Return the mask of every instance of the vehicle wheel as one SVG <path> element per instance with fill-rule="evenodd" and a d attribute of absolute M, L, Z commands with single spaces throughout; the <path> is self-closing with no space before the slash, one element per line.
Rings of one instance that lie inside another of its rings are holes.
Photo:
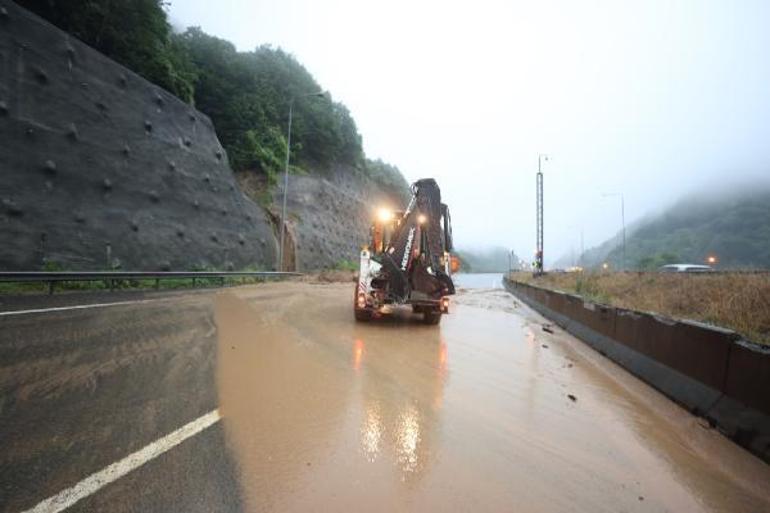
<path fill-rule="evenodd" d="M 430 325 L 439 325 L 442 315 L 441 311 L 430 309 L 426 309 L 423 313 L 423 323 Z"/>
<path fill-rule="evenodd" d="M 360 309 L 354 309 L 355 320 L 359 322 L 367 322 L 371 320 L 372 316 L 370 310 Z"/>
<path fill-rule="evenodd" d="M 413 313 L 417 313 L 416 314 L 424 312 L 423 311 L 423 309 L 421 305 L 412 305 L 412 309 Z"/>

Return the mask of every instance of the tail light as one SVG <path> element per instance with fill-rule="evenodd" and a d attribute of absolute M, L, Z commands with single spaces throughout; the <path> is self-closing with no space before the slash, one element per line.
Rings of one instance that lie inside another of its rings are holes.
<path fill-rule="evenodd" d="M 357 308 L 362 309 L 366 307 L 366 300 L 365 295 L 363 292 L 359 292 L 357 296 Z"/>
<path fill-rule="evenodd" d="M 448 313 L 449 305 L 449 297 L 442 297 L 441 302 L 441 308 L 442 312 L 447 313 Z"/>

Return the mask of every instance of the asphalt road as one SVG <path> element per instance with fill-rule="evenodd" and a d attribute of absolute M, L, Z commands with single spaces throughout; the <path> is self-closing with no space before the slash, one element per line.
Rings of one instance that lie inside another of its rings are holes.
<path fill-rule="evenodd" d="M 22 512 L 40 505 L 37 511 L 251 511 L 695 511 L 770 512 L 770 468 L 560 329 L 542 331 L 543 319 L 499 289 L 462 290 L 440 327 L 425 326 L 406 312 L 372 324 L 354 324 L 351 310 L 352 284 L 269 283 L 268 284 L 205 292 L 105 297 L 101 302 L 129 301 L 120 305 L 100 306 L 77 296 L 57 300 L 57 308 L 91 303 L 89 308 L 0 315 L 0 512 Z"/>

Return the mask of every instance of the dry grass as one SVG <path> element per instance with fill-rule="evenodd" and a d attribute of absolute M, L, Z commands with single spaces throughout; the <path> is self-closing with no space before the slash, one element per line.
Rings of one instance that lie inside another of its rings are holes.
<path fill-rule="evenodd" d="M 593 301 L 631 309 L 655 312 L 672 317 L 696 320 L 733 329 L 754 342 L 770 345 L 770 274 L 729 273 L 711 274 L 639 273 L 585 273 L 551 274 L 537 278 L 528 273 L 514 273 L 512 279 L 577 294 Z"/>

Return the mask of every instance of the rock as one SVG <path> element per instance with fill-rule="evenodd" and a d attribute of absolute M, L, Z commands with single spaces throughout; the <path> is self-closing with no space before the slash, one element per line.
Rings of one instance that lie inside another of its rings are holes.
<path fill-rule="evenodd" d="M 74 141 L 78 141 L 79 139 L 79 135 L 77 127 L 74 123 L 70 123 L 68 127 L 67 133 L 67 137 L 71 140 Z"/>
<path fill-rule="evenodd" d="M 9 199 L 3 199 L 2 202 L 4 209 L 9 216 L 14 217 L 20 217 L 23 215 L 23 211 L 13 200 Z"/>

